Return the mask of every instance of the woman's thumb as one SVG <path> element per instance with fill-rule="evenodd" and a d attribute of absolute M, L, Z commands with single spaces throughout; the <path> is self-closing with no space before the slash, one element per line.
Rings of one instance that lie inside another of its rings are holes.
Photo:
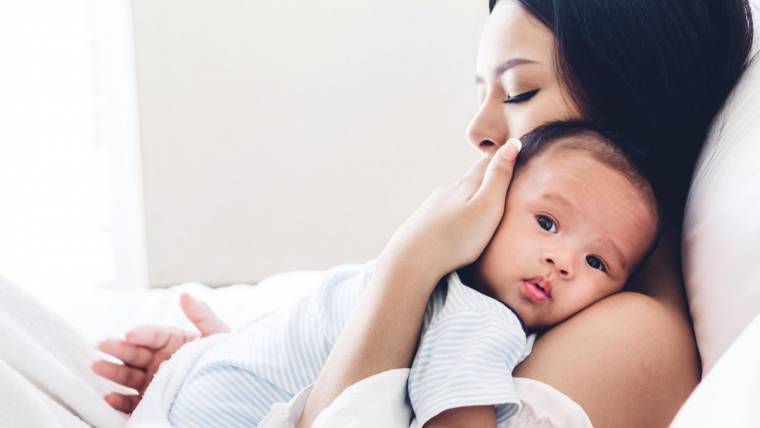
<path fill-rule="evenodd" d="M 503 198 L 506 196 L 509 185 L 511 181 L 517 156 L 522 147 L 522 143 L 517 138 L 511 138 L 494 154 L 489 163 L 482 183 L 475 196 L 485 197 L 489 196 Z"/>
<path fill-rule="evenodd" d="M 202 338 L 213 334 L 220 333 L 229 332 L 230 330 L 228 326 L 216 316 L 209 306 L 205 303 L 195 299 L 187 293 L 182 293 L 180 297 L 180 306 L 185 315 L 196 327 L 200 331 Z"/>

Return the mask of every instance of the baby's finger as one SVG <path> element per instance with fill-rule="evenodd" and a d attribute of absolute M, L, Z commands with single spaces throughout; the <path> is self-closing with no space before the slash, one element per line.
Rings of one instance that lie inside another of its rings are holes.
<path fill-rule="evenodd" d="M 156 351 L 169 348 L 173 351 L 177 349 L 183 344 L 198 337 L 199 335 L 176 328 L 151 326 L 141 326 L 129 331 L 126 335 L 126 339 L 128 343 L 144 347 L 150 350 Z"/>
<path fill-rule="evenodd" d="M 476 193 L 475 197 L 504 201 L 513 175 L 515 162 L 518 154 L 522 147 L 520 140 L 511 137 L 507 143 L 498 150 L 488 164 L 482 184 Z"/>
<path fill-rule="evenodd" d="M 105 353 L 113 356 L 130 366 L 141 368 L 145 368 L 151 361 L 154 353 L 149 350 L 131 343 L 118 339 L 108 339 L 98 343 L 98 349 Z"/>
<path fill-rule="evenodd" d="M 140 391 L 144 385 L 146 378 L 146 374 L 144 371 L 124 365 L 116 364 L 101 360 L 92 363 L 91 368 L 94 373 L 102 377 L 110 380 L 116 383 Z"/>
<path fill-rule="evenodd" d="M 111 393 L 104 397 L 105 401 L 112 407 L 117 410 L 128 414 L 133 412 L 140 400 L 140 397 L 136 395 L 128 396 L 123 395 L 115 393 Z"/>
<path fill-rule="evenodd" d="M 185 315 L 198 329 L 203 337 L 218 333 L 230 332 L 230 328 L 216 316 L 209 306 L 205 303 L 195 299 L 187 293 L 183 293 L 180 297 L 180 305 Z"/>
<path fill-rule="evenodd" d="M 467 191 L 469 196 L 473 194 L 481 185 L 486 170 L 489 164 L 490 157 L 483 157 L 473 163 L 468 171 L 463 178 L 459 180 L 459 186 Z"/>

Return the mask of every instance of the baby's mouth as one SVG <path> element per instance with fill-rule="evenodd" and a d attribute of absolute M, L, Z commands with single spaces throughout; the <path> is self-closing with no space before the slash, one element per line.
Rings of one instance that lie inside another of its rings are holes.
<path fill-rule="evenodd" d="M 530 300 L 535 303 L 546 301 L 551 299 L 551 283 L 541 277 L 534 277 L 523 280 L 523 294 Z"/>

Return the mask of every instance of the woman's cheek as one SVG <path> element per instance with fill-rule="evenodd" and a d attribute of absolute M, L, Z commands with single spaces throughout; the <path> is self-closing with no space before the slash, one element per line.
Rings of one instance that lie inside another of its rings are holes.
<path fill-rule="evenodd" d="M 520 111 L 520 109 L 512 108 L 507 113 L 507 120 L 509 128 L 510 138 L 520 138 L 538 125 L 531 127 L 532 119 L 531 121 L 532 113 L 529 111 Z M 518 104 L 510 107 L 521 106 Z"/>

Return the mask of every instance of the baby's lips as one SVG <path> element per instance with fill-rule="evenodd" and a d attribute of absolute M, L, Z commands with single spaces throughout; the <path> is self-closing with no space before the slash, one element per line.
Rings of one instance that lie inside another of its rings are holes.
<path fill-rule="evenodd" d="M 535 282 L 531 282 L 527 280 L 524 280 L 522 286 L 522 292 L 525 297 L 533 303 L 538 304 L 544 303 L 549 300 L 548 296 L 544 291 L 544 290 L 537 286 Z"/>
<path fill-rule="evenodd" d="M 526 279 L 525 281 L 538 285 L 546 295 L 550 300 L 552 296 L 552 289 L 551 282 L 545 279 L 541 276 L 538 276 Z"/>

